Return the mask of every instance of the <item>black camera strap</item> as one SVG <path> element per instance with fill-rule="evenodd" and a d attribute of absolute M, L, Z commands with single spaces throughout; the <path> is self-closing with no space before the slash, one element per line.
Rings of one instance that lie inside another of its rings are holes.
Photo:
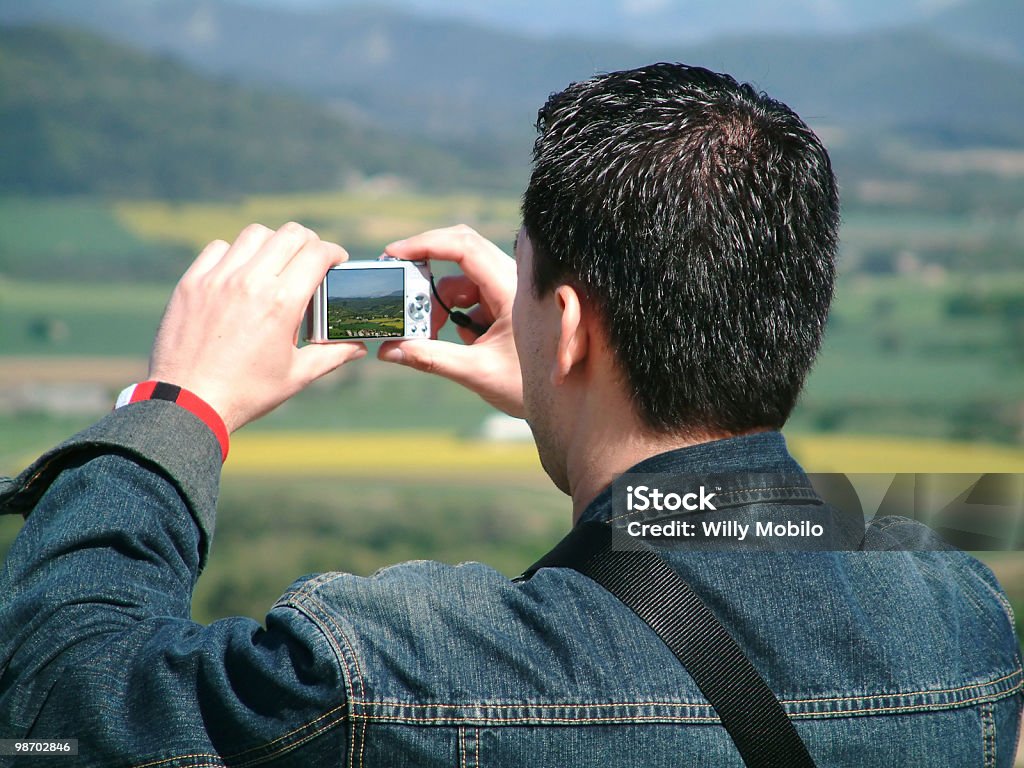
<path fill-rule="evenodd" d="M 525 579 L 544 566 L 570 568 L 601 584 L 648 624 L 681 662 L 720 717 L 748 768 L 815 768 L 805 746 L 776 696 L 711 609 L 653 548 L 626 535 L 612 547 L 613 527 L 598 523 L 584 523 L 576 526 L 556 547 L 524 573 Z"/>

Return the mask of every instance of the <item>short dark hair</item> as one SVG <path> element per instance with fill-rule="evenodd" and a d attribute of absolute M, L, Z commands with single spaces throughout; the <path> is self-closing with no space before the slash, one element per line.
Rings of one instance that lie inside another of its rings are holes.
<path fill-rule="evenodd" d="M 833 293 L 839 218 L 838 193 L 828 154 L 817 137 L 791 109 L 727 75 L 680 64 L 661 63 L 633 70 L 600 75 L 552 95 L 538 114 L 533 171 L 522 204 L 523 224 L 533 246 L 535 290 L 540 297 L 564 282 L 574 286 L 599 310 L 639 414 L 650 428 L 665 433 L 700 434 L 781 427 L 790 415 L 819 347 Z"/>

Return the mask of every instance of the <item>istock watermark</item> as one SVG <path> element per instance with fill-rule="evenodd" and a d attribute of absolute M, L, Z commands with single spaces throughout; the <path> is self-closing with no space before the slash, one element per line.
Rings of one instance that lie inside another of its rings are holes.
<path fill-rule="evenodd" d="M 694 522 L 675 520 L 660 524 L 641 523 L 636 521 L 629 521 L 624 525 L 629 536 L 647 538 L 691 538 L 744 541 L 751 532 L 754 537 L 809 537 L 820 538 L 824 536 L 825 526 L 805 521 L 798 523 L 790 522 L 774 524 L 765 522 L 746 524 L 734 520 Z"/>
<path fill-rule="evenodd" d="M 955 548 L 977 550 L 1024 550 L 1024 475 L 1011 474 L 921 473 L 908 474 L 735 472 L 713 474 L 633 473 L 622 475 L 613 482 L 610 521 L 622 536 L 667 546 L 731 551 L 754 550 L 938 550 Z"/>
<path fill-rule="evenodd" d="M 674 493 L 663 493 L 656 488 L 650 488 L 645 485 L 638 486 L 627 486 L 627 510 L 645 511 L 651 509 L 658 511 L 677 511 L 681 509 L 688 511 L 707 510 L 716 510 L 712 502 L 716 494 L 712 492 L 708 493 L 704 486 L 700 486 L 698 491 L 680 494 Z"/>

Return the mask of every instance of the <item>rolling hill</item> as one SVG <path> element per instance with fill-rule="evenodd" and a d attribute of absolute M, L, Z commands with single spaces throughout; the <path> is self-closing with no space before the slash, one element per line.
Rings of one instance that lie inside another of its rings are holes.
<path fill-rule="evenodd" d="M 652 44 L 704 41 L 725 36 L 763 32 L 794 34 L 831 34 L 916 24 L 936 12 L 970 7 L 972 0 L 850 0 L 843 2 L 823 2 L 819 0 L 719 0 L 715 2 L 674 2 L 670 0 L 587 0 L 586 4 L 571 0 L 491 0 L 483 4 L 477 0 L 388 0 L 386 5 L 404 13 L 445 20 L 468 21 L 525 36 L 550 37 L 571 36 Z M 89 17 L 97 3 L 74 0 L 11 0 L 8 16 L 35 20 L 47 15 L 54 17 Z M 371 5 L 367 0 L 231 0 L 250 10 L 346 11 Z M 146 16 L 166 15 L 169 3 L 150 0 L 115 0 L 121 13 L 136 19 Z M 105 0 L 100 7 L 112 7 L 111 0 Z M 180 7 L 184 0 L 171 0 Z"/>
<path fill-rule="evenodd" d="M 344 119 L 306 97 L 257 89 L 197 74 L 168 57 L 145 54 L 70 28 L 4 27 L 0 29 L 0 194 L 88 194 L 185 198 L 340 187 L 349 178 L 390 173 L 427 188 L 467 182 L 468 174 L 453 156 L 421 142 L 393 139 L 376 129 Z"/>
<path fill-rule="evenodd" d="M 367 6 L 294 9 L 241 5 L 231 0 L 35 0 L 0 0 L 0 31 L 0 193 L 136 195 L 174 197 L 333 188 L 368 175 L 394 175 L 427 189 L 469 187 L 519 191 L 525 178 L 536 111 L 550 92 L 595 73 L 661 60 L 681 60 L 732 73 L 790 104 L 816 128 L 832 132 L 826 140 L 849 190 L 865 181 L 920 173 L 905 150 L 1024 149 L 1024 65 L 996 55 L 1024 37 L 1024 19 L 1011 0 L 972 0 L 911 27 L 828 36 L 781 35 L 720 39 L 710 43 L 647 46 L 604 40 L 533 38 L 467 22 Z M 115 46 L 82 32 L 15 26 L 38 18 L 83 26 L 119 43 Z M 997 201 L 1008 196 L 997 179 L 958 195 Z M 957 202 L 934 203 L 944 210 Z"/>
<path fill-rule="evenodd" d="M 686 61 L 730 72 L 780 97 L 813 122 L 841 122 L 846 129 L 875 134 L 898 131 L 958 146 L 1024 144 L 1024 64 L 992 56 L 1024 39 L 1024 15 L 1017 0 L 974 0 L 910 25 L 822 35 L 776 33 L 717 39 L 711 42 L 637 45 L 621 38 L 534 37 L 448 17 L 418 15 L 381 6 L 329 6 L 289 10 L 282 7 L 243 5 L 229 0 L 94 0 L 86 5 L 72 0 L 0 0 L 0 23 L 49 18 L 84 26 L 142 49 L 172 55 L 201 70 L 253 85 L 287 87 L 345 114 L 409 136 L 431 136 L 471 162 L 523 162 L 528 153 L 535 111 L 550 92 L 597 72 L 636 66 L 658 60 Z M 886 14 L 865 14 L 882 24 Z"/>
<path fill-rule="evenodd" d="M 925 23 L 925 28 L 934 34 L 964 49 L 984 53 L 994 58 L 1001 59 L 1017 65 L 1024 64 L 1024 5 L 1017 0 L 973 0 L 973 2 L 953 6 L 936 14 Z"/>

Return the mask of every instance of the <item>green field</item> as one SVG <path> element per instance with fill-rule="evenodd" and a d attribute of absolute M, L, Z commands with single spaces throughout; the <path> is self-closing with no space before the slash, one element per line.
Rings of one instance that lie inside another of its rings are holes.
<path fill-rule="evenodd" d="M 219 503 L 217 531 L 209 565 L 200 580 L 193 603 L 194 618 L 205 623 L 232 614 L 261 618 L 288 585 L 304 574 L 337 570 L 367 575 L 382 567 L 411 559 L 429 558 L 454 563 L 472 560 L 488 563 L 510 576 L 520 573 L 569 530 L 569 506 L 563 495 L 539 478 L 533 483 L 502 486 L 501 482 L 461 485 L 449 479 L 403 479 L 398 475 L 383 484 L 380 480 L 306 478 L 299 481 L 277 477 L 225 480 Z M 21 518 L 0 517 L 0 556 L 4 556 L 21 525 Z"/>
<path fill-rule="evenodd" d="M 403 297 L 393 298 L 351 298 L 329 297 L 327 301 L 327 335 L 329 339 L 344 339 L 349 338 L 402 336 L 405 322 L 405 310 Z"/>
<path fill-rule="evenodd" d="M 65 282 L 56 278 L 48 282 L 15 280 L 0 278 L 0 355 L 65 356 L 95 355 L 146 356 L 153 341 L 160 317 L 173 289 L 173 281 L 157 284 L 146 283 L 112 284 L 108 282 Z"/>
<path fill-rule="evenodd" d="M 219 507 L 217 537 L 209 566 L 199 584 L 193 604 L 196 618 L 201 621 L 239 614 L 260 618 L 292 581 L 304 574 L 328 571 L 344 571 L 366 575 L 393 563 L 424 557 L 450 563 L 482 561 L 513 577 L 521 572 L 569 530 L 568 504 L 563 496 L 539 477 L 534 487 L 495 487 L 489 483 L 460 485 L 445 477 L 430 481 L 396 476 L 383 483 L 378 480 L 309 479 L 292 483 L 275 478 L 227 482 Z"/>

